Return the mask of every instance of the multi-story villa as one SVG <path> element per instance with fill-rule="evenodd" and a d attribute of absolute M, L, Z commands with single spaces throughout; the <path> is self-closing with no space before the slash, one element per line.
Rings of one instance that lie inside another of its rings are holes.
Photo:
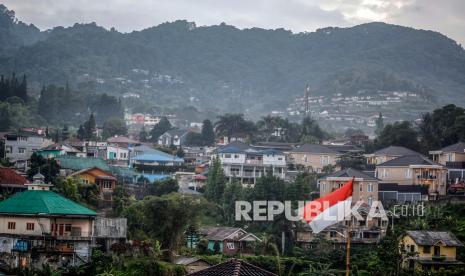
<path fill-rule="evenodd" d="M 322 172 L 323 168 L 329 165 L 335 166 L 338 159 L 343 153 L 332 148 L 328 146 L 316 144 L 304 144 L 288 152 L 289 162 L 297 167 L 303 167 L 311 171 L 318 172 Z"/>
<path fill-rule="evenodd" d="M 458 142 L 458 143 L 445 147 L 439 150 L 431 151 L 429 153 L 434 161 L 438 163 L 447 167 L 449 173 L 448 177 L 451 182 L 455 182 L 459 180 L 463 180 L 465 176 L 465 142 Z"/>
<path fill-rule="evenodd" d="M 28 161 L 33 153 L 37 151 L 42 148 L 46 147 L 53 144 L 51 140 L 43 136 L 37 134 L 29 133 L 22 133 L 6 134 L 4 138 L 5 152 L 5 157 L 9 159 L 9 161 L 15 164 L 15 168 L 25 171 L 28 169 Z"/>
<path fill-rule="evenodd" d="M 352 168 L 341 170 L 333 173 L 318 180 L 318 184 L 320 189 L 320 198 L 338 189 L 348 181 L 354 179 L 353 191 L 352 200 L 354 202 L 361 201 L 371 206 L 372 202 L 378 200 L 378 187 L 379 179 Z"/>
<path fill-rule="evenodd" d="M 406 155 L 377 165 L 375 175 L 380 181 L 382 183 L 397 183 L 400 185 L 423 185 L 428 187 L 429 199 L 435 199 L 441 195 L 446 195 L 447 170 L 443 165 L 436 163 L 425 157 L 420 155 Z"/>
<path fill-rule="evenodd" d="M 0 250 L 3 254 L 3 261 L 12 268 L 19 267 L 29 267 L 40 266 L 47 263 L 54 267 L 79 264 L 88 260 L 90 256 L 93 226 L 93 221 L 97 214 L 93 211 L 49 190 L 51 185 L 43 183 L 44 177 L 39 174 L 34 177 L 33 183 L 27 184 L 28 190 L 16 194 L 0 203 L 0 238 L 2 246 Z"/>
<path fill-rule="evenodd" d="M 373 153 L 364 155 L 367 159 L 367 164 L 373 165 L 377 165 L 405 155 L 420 155 L 420 153 L 414 151 L 404 147 L 398 146 L 391 146 L 378 150 Z"/>
<path fill-rule="evenodd" d="M 278 150 L 272 149 L 258 149 L 247 145 L 241 142 L 233 142 L 218 149 L 214 156 L 218 157 L 221 162 L 225 174 L 230 180 L 234 178 L 240 181 L 244 184 L 255 184 L 257 178 L 269 174 L 284 179 L 286 175 L 287 168 L 286 155 Z"/>

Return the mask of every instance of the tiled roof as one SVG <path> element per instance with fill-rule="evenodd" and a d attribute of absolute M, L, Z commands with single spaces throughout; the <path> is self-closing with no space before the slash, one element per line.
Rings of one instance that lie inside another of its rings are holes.
<path fill-rule="evenodd" d="M 437 244 L 438 242 L 442 242 L 447 246 L 463 246 L 463 244 L 456 238 L 454 234 L 446 231 L 406 231 L 407 235 L 408 235 L 419 245 L 426 245 L 431 246 Z"/>
<path fill-rule="evenodd" d="M 232 227 L 205 227 L 200 230 L 201 234 L 205 235 L 208 240 L 218 240 L 220 241 L 225 239 L 232 234 L 236 232 L 241 230 L 244 231 L 240 228 Z"/>
<path fill-rule="evenodd" d="M 341 152 L 326 146 L 318 144 L 304 144 L 292 150 L 291 152 L 307 153 L 324 154 L 341 154 Z"/>
<path fill-rule="evenodd" d="M 378 167 L 389 166 L 393 167 L 392 166 L 396 167 L 399 166 L 422 165 L 439 165 L 426 157 L 421 155 L 405 155 L 385 162 L 378 165 L 376 166 Z"/>
<path fill-rule="evenodd" d="M 239 259 L 232 259 L 228 261 L 194 273 L 188 275 L 203 276 L 275 276 L 278 274 L 275 274 L 258 267 Z"/>
<path fill-rule="evenodd" d="M 352 168 L 348 168 L 346 169 L 337 171 L 323 178 L 332 177 L 349 177 L 362 178 L 365 180 L 370 180 L 377 181 L 378 179 L 365 173 Z"/>
<path fill-rule="evenodd" d="M 42 214 L 64 216 L 64 215 L 77 216 L 96 216 L 96 212 L 89 209 L 56 193 L 52 191 L 38 190 L 28 190 L 17 194 L 16 194 L 0 203 L 0 214 L 34 215 Z"/>
<path fill-rule="evenodd" d="M 463 142 L 458 142 L 458 143 L 451 145 L 448 146 L 441 149 L 441 151 L 446 152 L 454 152 L 465 153 L 465 143 Z"/>
<path fill-rule="evenodd" d="M 405 147 L 399 146 L 390 146 L 385 148 L 384 148 L 374 152 L 373 154 L 376 155 L 382 155 L 395 156 L 414 155 L 420 155 L 420 153 L 416 152 Z"/>
<path fill-rule="evenodd" d="M 8 168 L 0 168 L 0 184 L 11 184 L 22 185 L 30 182 L 25 178 L 12 169 Z"/>
<path fill-rule="evenodd" d="M 102 158 L 84 157 L 69 156 L 63 155 L 65 156 L 58 156 L 55 158 L 59 164 L 61 169 L 69 169 L 75 171 L 77 171 L 89 168 L 96 167 L 106 171 L 109 171 L 109 167 L 108 165 Z"/>

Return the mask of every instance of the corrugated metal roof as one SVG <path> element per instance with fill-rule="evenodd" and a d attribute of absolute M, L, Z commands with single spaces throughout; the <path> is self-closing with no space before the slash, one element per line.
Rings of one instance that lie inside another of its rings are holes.
<path fill-rule="evenodd" d="M 96 212 L 89 209 L 52 191 L 32 190 L 28 190 L 17 194 L 16 194 L 0 203 L 0 214 L 34 215 L 42 214 L 51 215 L 56 215 L 85 216 L 97 216 Z"/>
<path fill-rule="evenodd" d="M 60 166 L 60 168 L 65 169 L 69 169 L 75 171 L 77 171 L 89 168 L 96 167 L 106 171 L 109 171 L 110 169 L 107 163 L 101 158 L 86 157 L 66 156 L 57 156 L 55 159 L 57 160 Z"/>

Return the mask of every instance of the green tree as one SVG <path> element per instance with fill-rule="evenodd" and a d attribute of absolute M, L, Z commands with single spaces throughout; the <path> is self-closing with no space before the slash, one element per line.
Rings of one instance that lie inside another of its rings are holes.
<path fill-rule="evenodd" d="M 69 125 L 65 124 L 62 129 L 61 136 L 62 141 L 64 141 L 68 139 L 69 139 L 70 135 L 70 131 L 68 126 Z"/>
<path fill-rule="evenodd" d="M 214 145 L 215 141 L 215 135 L 212 123 L 210 120 L 207 119 L 203 121 L 201 134 L 204 146 L 210 146 Z"/>
<path fill-rule="evenodd" d="M 386 125 L 376 140 L 376 144 L 378 148 L 386 147 L 393 145 L 398 146 L 402 146 L 414 150 L 419 150 L 420 146 L 417 131 L 413 127 L 411 123 L 407 121 L 401 122 L 395 122 L 394 124 L 390 124 Z"/>
<path fill-rule="evenodd" d="M 177 180 L 173 179 L 168 179 L 159 181 L 155 181 L 151 187 L 150 192 L 151 195 L 160 196 L 174 192 L 176 192 L 179 190 L 179 186 Z"/>
<path fill-rule="evenodd" d="M 218 204 L 222 203 L 224 192 L 226 184 L 226 180 L 223 169 L 221 165 L 219 158 L 214 158 L 212 162 L 211 168 L 209 170 L 208 178 L 206 183 L 206 187 L 205 194 L 206 198 Z"/>
<path fill-rule="evenodd" d="M 328 136 L 320 127 L 317 122 L 309 117 L 305 117 L 302 122 L 301 127 L 301 139 L 300 137 L 301 142 L 306 143 L 319 143 L 324 139 L 328 137 Z"/>
<path fill-rule="evenodd" d="M 105 139 L 112 137 L 116 135 L 126 135 L 127 133 L 127 128 L 125 123 L 124 120 L 120 119 L 121 118 L 112 117 L 105 121 L 103 125 L 102 137 Z"/>
<path fill-rule="evenodd" d="M 256 129 L 254 123 L 250 121 L 245 120 L 242 114 L 232 114 L 228 113 L 218 117 L 218 120 L 214 123 L 216 134 L 219 136 L 225 136 L 230 137 L 235 134 L 244 134 L 252 136 Z"/>
<path fill-rule="evenodd" d="M 151 140 L 151 141 L 155 143 L 157 142 L 159 137 L 164 133 L 169 130 L 172 129 L 172 126 L 168 119 L 166 117 L 162 117 L 157 125 L 156 124 L 150 132 Z"/>
<path fill-rule="evenodd" d="M 31 178 L 36 174 L 40 172 L 41 174 L 45 176 L 45 181 L 48 182 L 52 182 L 52 184 L 59 173 L 60 168 L 56 160 L 52 159 L 46 159 L 36 153 L 33 153 L 30 159 L 30 168 L 27 173 L 29 179 L 33 179 Z"/>
<path fill-rule="evenodd" d="M 82 137 L 86 140 L 91 140 L 95 138 L 96 124 L 95 117 L 93 113 L 91 113 L 88 119 L 84 124 L 83 129 L 84 127 L 84 137 Z"/>
<path fill-rule="evenodd" d="M 354 152 L 356 153 L 349 152 L 345 153 L 338 158 L 336 162 L 336 165 L 343 169 L 351 168 L 359 170 L 363 170 L 365 169 L 366 161 L 365 157 L 360 153 Z"/>
<path fill-rule="evenodd" d="M 159 240 L 164 248 L 173 249 L 178 249 L 184 242 L 184 235 L 189 225 L 195 224 L 202 209 L 206 202 L 201 198 L 195 196 L 183 195 L 176 193 L 160 196 L 162 197 L 148 196 L 143 200 L 132 204 L 127 209 L 123 211 L 123 216 L 128 219 L 128 229 L 130 238 L 140 238 L 144 235 L 152 239 Z"/>
<path fill-rule="evenodd" d="M 145 128 L 145 126 L 143 126 L 139 134 L 139 140 L 142 142 L 146 142 L 148 138 L 148 134 Z"/>
<path fill-rule="evenodd" d="M 451 104 L 435 110 L 431 113 L 427 113 L 422 116 L 422 120 L 419 126 L 419 135 L 421 139 L 422 146 L 427 149 L 438 149 L 455 143 L 459 141 L 465 141 L 465 109 Z"/>
<path fill-rule="evenodd" d="M 375 133 L 378 137 L 380 135 L 384 128 L 384 121 L 382 113 L 380 112 L 378 117 L 375 122 L 376 126 Z"/>
<path fill-rule="evenodd" d="M 244 200 L 244 190 L 243 185 L 238 181 L 234 180 L 227 184 L 226 185 L 223 196 L 223 212 L 226 224 L 229 225 L 235 225 L 235 202 L 240 200 Z"/>

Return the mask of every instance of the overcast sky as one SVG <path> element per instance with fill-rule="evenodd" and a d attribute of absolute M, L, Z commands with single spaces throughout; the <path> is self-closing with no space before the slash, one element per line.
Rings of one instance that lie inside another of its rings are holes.
<path fill-rule="evenodd" d="M 163 0 L 7 0 L 0 0 L 4 4 L 10 9 L 15 10 L 18 18 L 27 23 L 33 23 L 42 30 L 51 28 L 55 26 L 70 26 L 77 22 L 82 23 L 94 22 L 107 28 L 114 27 L 119 31 L 128 32 L 134 30 L 139 30 L 165 22 L 180 19 L 185 19 L 195 22 L 199 25 L 214 25 L 222 22 L 242 28 L 251 27 L 274 28 L 282 28 L 289 29 L 295 32 L 308 31 L 313 31 L 319 28 L 331 26 L 345 27 L 367 22 L 378 21 L 438 31 L 463 44 L 465 40 L 465 0 Z"/>

